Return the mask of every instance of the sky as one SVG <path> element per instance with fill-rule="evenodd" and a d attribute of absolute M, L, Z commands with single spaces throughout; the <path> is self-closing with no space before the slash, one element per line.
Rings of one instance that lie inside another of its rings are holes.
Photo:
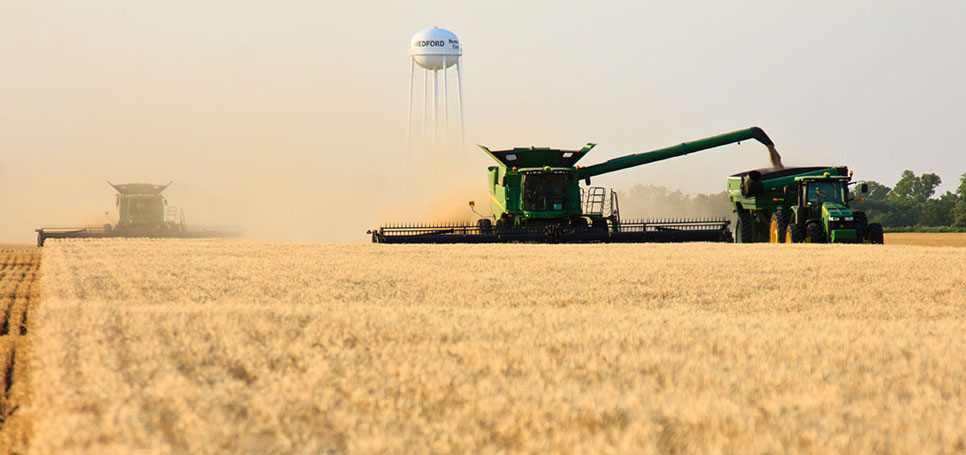
<path fill-rule="evenodd" d="M 966 154 L 957 135 L 966 114 L 966 35 L 964 2 L 821 1 L 815 2 L 464 2 L 422 1 L 394 2 L 104 1 L 0 1 L 0 242 L 30 242 L 41 225 L 104 223 L 112 216 L 114 191 L 104 182 L 175 182 L 166 193 L 171 204 L 185 208 L 189 224 L 242 225 L 255 237 L 295 241 L 367 241 L 364 231 L 386 221 L 468 217 L 466 199 L 486 200 L 485 168 L 493 162 L 473 144 L 499 148 L 533 145 L 575 149 L 590 141 L 600 144 L 583 161 L 583 165 L 753 126 L 761 126 L 775 142 L 787 165 L 850 165 L 857 177 L 893 185 L 904 169 L 937 173 L 944 179 L 940 191 L 954 190 L 966 168 Z M 454 31 L 463 45 L 464 147 L 451 146 L 440 152 L 460 158 L 436 169 L 416 160 L 406 176 L 410 63 L 408 41 L 415 32 L 434 25 Z M 768 154 L 758 143 L 746 142 L 599 177 L 593 184 L 625 189 L 642 182 L 695 193 L 720 192 L 729 173 L 768 166 Z"/>

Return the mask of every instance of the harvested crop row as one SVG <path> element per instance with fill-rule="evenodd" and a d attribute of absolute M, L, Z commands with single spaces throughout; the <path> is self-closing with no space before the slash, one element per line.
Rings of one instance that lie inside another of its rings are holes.
<path fill-rule="evenodd" d="M 47 295 L 34 320 L 36 369 L 32 379 L 36 394 L 29 411 L 36 429 L 31 448 L 36 453 L 293 453 L 671 453 L 680 452 L 791 453 L 956 452 L 966 445 L 966 296 L 966 259 L 959 249 L 863 245 L 499 245 L 465 246 L 300 245 L 231 241 L 110 240 L 53 242 L 46 247 L 42 277 Z"/>
<path fill-rule="evenodd" d="M 22 409 L 30 399 L 30 392 L 28 380 L 30 348 L 30 338 L 27 334 L 28 316 L 37 305 L 38 285 L 38 277 L 41 255 L 39 249 L 31 247 L 4 245 L 0 247 L 0 455 L 24 453 L 30 430 L 29 423 L 22 416 Z"/>

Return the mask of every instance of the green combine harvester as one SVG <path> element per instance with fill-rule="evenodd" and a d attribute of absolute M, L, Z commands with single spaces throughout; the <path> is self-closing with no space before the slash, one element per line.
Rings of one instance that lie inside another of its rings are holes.
<path fill-rule="evenodd" d="M 849 202 L 858 197 L 855 193 L 864 194 L 868 192 L 867 184 L 852 181 L 852 174 L 846 166 L 838 167 L 799 167 L 748 171 L 730 176 L 727 183 L 729 196 L 737 214 L 736 239 L 738 243 L 768 242 L 777 243 L 883 243 L 883 229 L 879 223 L 868 223 L 866 213 L 849 209 Z M 857 185 L 858 191 L 850 190 L 851 185 Z"/>
<path fill-rule="evenodd" d="M 591 143 L 579 150 L 563 150 L 533 147 L 494 151 L 481 146 L 498 164 L 488 168 L 487 180 L 492 217 L 481 217 L 476 224 L 406 225 L 391 225 L 368 231 L 374 243 L 493 243 L 516 242 L 551 243 L 594 242 L 685 242 L 690 241 L 729 242 L 733 240 L 727 219 L 641 221 L 621 220 L 616 192 L 600 187 L 591 187 L 591 178 L 600 175 L 746 140 L 757 140 L 774 152 L 774 144 L 761 128 L 751 128 L 680 144 L 650 152 L 628 155 L 585 167 L 576 165 L 595 145 Z"/>
<path fill-rule="evenodd" d="M 43 246 L 46 240 L 52 238 L 101 238 L 124 237 L 183 238 L 238 237 L 244 233 L 241 229 L 229 228 L 214 229 L 208 228 L 189 228 L 185 220 L 184 212 L 173 206 L 169 206 L 165 197 L 160 194 L 172 183 L 165 185 L 158 185 L 142 183 L 116 184 L 108 183 L 117 191 L 116 204 L 119 217 L 116 224 L 107 223 L 100 226 L 72 227 L 45 227 L 35 230 L 38 234 L 37 246 Z"/>

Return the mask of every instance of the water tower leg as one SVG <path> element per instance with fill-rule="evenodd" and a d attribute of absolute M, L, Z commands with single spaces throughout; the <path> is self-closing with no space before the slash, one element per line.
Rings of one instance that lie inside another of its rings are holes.
<path fill-rule="evenodd" d="M 414 97 L 413 93 L 414 83 L 414 71 L 415 63 L 413 59 L 411 59 L 410 91 L 409 96 L 409 110 L 407 136 L 407 146 L 405 158 L 405 172 L 404 177 L 408 185 L 409 180 L 411 153 L 412 155 L 412 135 L 413 113 L 413 101 Z"/>
<path fill-rule="evenodd" d="M 428 108 L 429 96 L 428 85 L 429 83 L 428 70 L 424 68 L 424 87 L 423 96 L 424 100 L 423 107 L 423 115 L 424 119 L 423 124 L 422 147 L 423 151 L 422 155 L 425 155 L 425 150 L 428 149 L 428 139 L 429 117 L 429 112 Z M 425 156 L 421 156 L 420 159 L 425 159 Z"/>
<path fill-rule="evenodd" d="M 438 70 L 434 70 L 433 73 L 434 97 L 433 95 L 434 103 L 433 126 L 433 143 L 435 149 L 438 145 L 439 141 L 438 120 L 439 96 L 438 91 Z"/>
<path fill-rule="evenodd" d="M 447 66 L 447 62 L 446 57 L 444 54 L 443 59 L 444 88 L 443 98 L 444 104 L 444 146 L 448 148 L 449 144 L 448 104 L 448 89 Z"/>
<path fill-rule="evenodd" d="M 457 57 L 456 65 L 458 78 L 457 82 L 458 86 L 458 106 L 459 112 L 458 112 L 460 124 L 460 145 L 461 155 L 466 152 L 463 152 L 464 148 L 464 126 L 463 113 L 462 90 L 461 67 L 461 58 Z"/>

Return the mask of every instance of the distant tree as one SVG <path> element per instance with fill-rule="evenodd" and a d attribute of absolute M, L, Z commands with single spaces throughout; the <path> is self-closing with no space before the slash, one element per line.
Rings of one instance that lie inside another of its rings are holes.
<path fill-rule="evenodd" d="M 924 203 L 935 193 L 935 189 L 941 184 L 941 179 L 937 174 L 931 173 L 927 173 L 917 177 L 914 172 L 910 170 L 905 170 L 902 174 L 900 179 L 896 184 L 890 196 L 894 198 L 903 199 L 909 199 L 920 203 Z"/>
<path fill-rule="evenodd" d="M 857 195 L 863 199 L 858 199 L 852 202 L 851 206 L 856 210 L 865 212 L 868 216 L 870 222 L 876 222 L 886 224 L 883 218 L 891 209 L 889 196 L 893 189 L 874 181 L 867 181 L 868 193 Z"/>
<path fill-rule="evenodd" d="M 915 176 L 914 172 L 910 170 L 904 170 L 900 179 L 895 185 L 893 189 L 889 194 L 890 197 L 897 199 L 912 199 L 914 187 L 922 185 L 919 178 Z"/>
<path fill-rule="evenodd" d="M 924 173 L 919 179 L 918 185 L 914 188 L 913 197 L 917 202 L 925 202 L 931 198 L 935 193 L 937 187 L 942 183 L 941 179 L 937 174 L 931 173 Z"/>
<path fill-rule="evenodd" d="M 951 217 L 952 219 L 952 225 L 958 227 L 966 227 L 966 172 L 960 176 L 960 184 L 957 190 L 958 200 L 952 211 Z"/>
<path fill-rule="evenodd" d="M 622 217 L 630 219 L 641 218 L 699 218 L 710 217 L 731 218 L 733 210 L 726 192 L 711 194 L 698 194 L 693 196 L 686 194 L 679 190 L 672 191 L 661 186 L 637 184 L 628 191 L 619 191 L 619 198 Z"/>
<path fill-rule="evenodd" d="M 954 224 L 954 211 L 959 201 L 959 199 L 955 193 L 947 192 L 938 199 L 929 199 L 919 205 L 920 211 L 917 224 L 924 226 L 950 226 Z"/>

